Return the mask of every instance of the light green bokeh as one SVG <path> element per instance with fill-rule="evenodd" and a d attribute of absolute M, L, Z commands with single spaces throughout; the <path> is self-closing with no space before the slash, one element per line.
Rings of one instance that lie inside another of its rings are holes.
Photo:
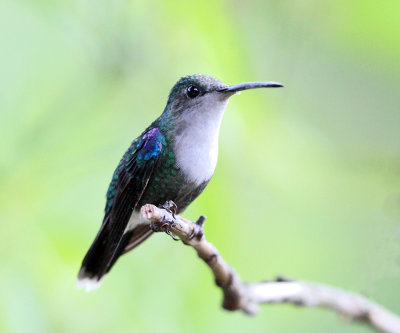
<path fill-rule="evenodd" d="M 107 186 L 115 166 L 130 142 L 163 110 L 169 89 L 180 76 L 195 73 L 211 74 L 229 83 L 272 79 L 286 84 L 284 89 L 248 91 L 231 99 L 221 130 L 219 164 L 211 184 L 184 215 L 195 220 L 201 213 L 208 217 L 205 228 L 208 237 L 245 280 L 256 281 L 281 275 L 326 283 L 357 291 L 400 313 L 400 37 L 400 1 L 200 1 L 12 1 L 0 1 L 0 220 L 0 332 L 370 332 L 365 326 L 351 324 L 321 309 L 299 309 L 290 305 L 264 306 L 259 316 L 250 319 L 239 313 L 229 313 L 220 309 L 221 293 L 214 285 L 211 274 L 190 249 L 175 243 L 163 235 L 156 235 L 118 262 L 99 290 L 90 294 L 75 290 L 75 279 L 81 260 L 101 222 Z"/>

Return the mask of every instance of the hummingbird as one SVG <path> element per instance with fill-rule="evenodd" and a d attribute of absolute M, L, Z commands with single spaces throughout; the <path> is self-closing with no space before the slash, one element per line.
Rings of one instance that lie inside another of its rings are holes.
<path fill-rule="evenodd" d="M 147 239 L 154 231 L 140 214 L 140 208 L 145 204 L 161 205 L 165 202 L 171 200 L 177 205 L 177 213 L 183 212 L 202 192 L 211 180 L 217 164 L 218 154 L 218 140 L 222 118 L 229 99 L 233 95 L 241 91 L 250 89 L 284 87 L 278 82 L 251 82 L 228 85 L 213 77 L 201 74 L 183 76 L 171 89 L 166 106 L 161 115 L 134 140 L 126 151 L 113 174 L 106 196 L 105 214 L 100 228 L 82 263 L 78 276 L 77 287 L 90 291 L 98 287 L 105 275 L 109 272 L 120 256 L 130 251 Z"/>

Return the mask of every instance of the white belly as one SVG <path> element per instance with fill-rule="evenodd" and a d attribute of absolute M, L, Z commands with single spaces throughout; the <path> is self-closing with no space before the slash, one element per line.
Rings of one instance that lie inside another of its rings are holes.
<path fill-rule="evenodd" d="M 124 231 L 124 233 L 129 232 L 127 231 L 133 230 L 136 226 L 140 224 L 146 223 L 149 222 L 145 220 L 140 213 L 140 212 L 133 211 L 126 227 Z"/>
<path fill-rule="evenodd" d="M 191 138 L 182 138 L 179 143 L 179 148 L 176 149 L 176 163 L 189 180 L 197 185 L 199 185 L 206 181 L 209 181 L 214 173 L 217 164 L 218 152 L 218 142 L 211 144 L 207 142 L 200 142 Z"/>

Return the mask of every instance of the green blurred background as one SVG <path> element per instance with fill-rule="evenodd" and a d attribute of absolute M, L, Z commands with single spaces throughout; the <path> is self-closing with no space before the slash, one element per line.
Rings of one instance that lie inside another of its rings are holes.
<path fill-rule="evenodd" d="M 248 91 L 231 99 L 221 130 L 219 164 L 214 178 L 201 197 L 183 215 L 194 220 L 202 213 L 208 217 L 205 228 L 207 236 L 246 281 L 257 281 L 281 275 L 326 283 L 357 291 L 400 314 L 400 1 L 389 1 L 210 1 L 38 1 L 8 0 L 0 2 L 0 236 L 0 332 L 317 332 L 370 332 L 367 327 L 340 319 L 335 314 L 319 309 L 301 309 L 288 305 L 264 306 L 256 318 L 221 310 L 221 293 L 214 285 L 209 269 L 197 259 L 193 250 L 159 234 L 119 261 L 100 289 L 90 294 L 75 289 L 75 279 L 82 258 L 101 224 L 106 190 L 116 164 L 130 143 L 163 110 L 169 90 L 180 76 L 195 73 L 211 74 L 230 84 L 246 81 L 275 80 L 285 84 L 285 89 Z"/>

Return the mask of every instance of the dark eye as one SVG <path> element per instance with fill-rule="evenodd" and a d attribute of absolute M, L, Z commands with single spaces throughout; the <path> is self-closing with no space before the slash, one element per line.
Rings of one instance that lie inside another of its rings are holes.
<path fill-rule="evenodd" d="M 193 98 L 197 97 L 200 93 L 200 89 L 198 87 L 194 86 L 189 86 L 187 89 L 187 94 L 189 98 Z"/>

